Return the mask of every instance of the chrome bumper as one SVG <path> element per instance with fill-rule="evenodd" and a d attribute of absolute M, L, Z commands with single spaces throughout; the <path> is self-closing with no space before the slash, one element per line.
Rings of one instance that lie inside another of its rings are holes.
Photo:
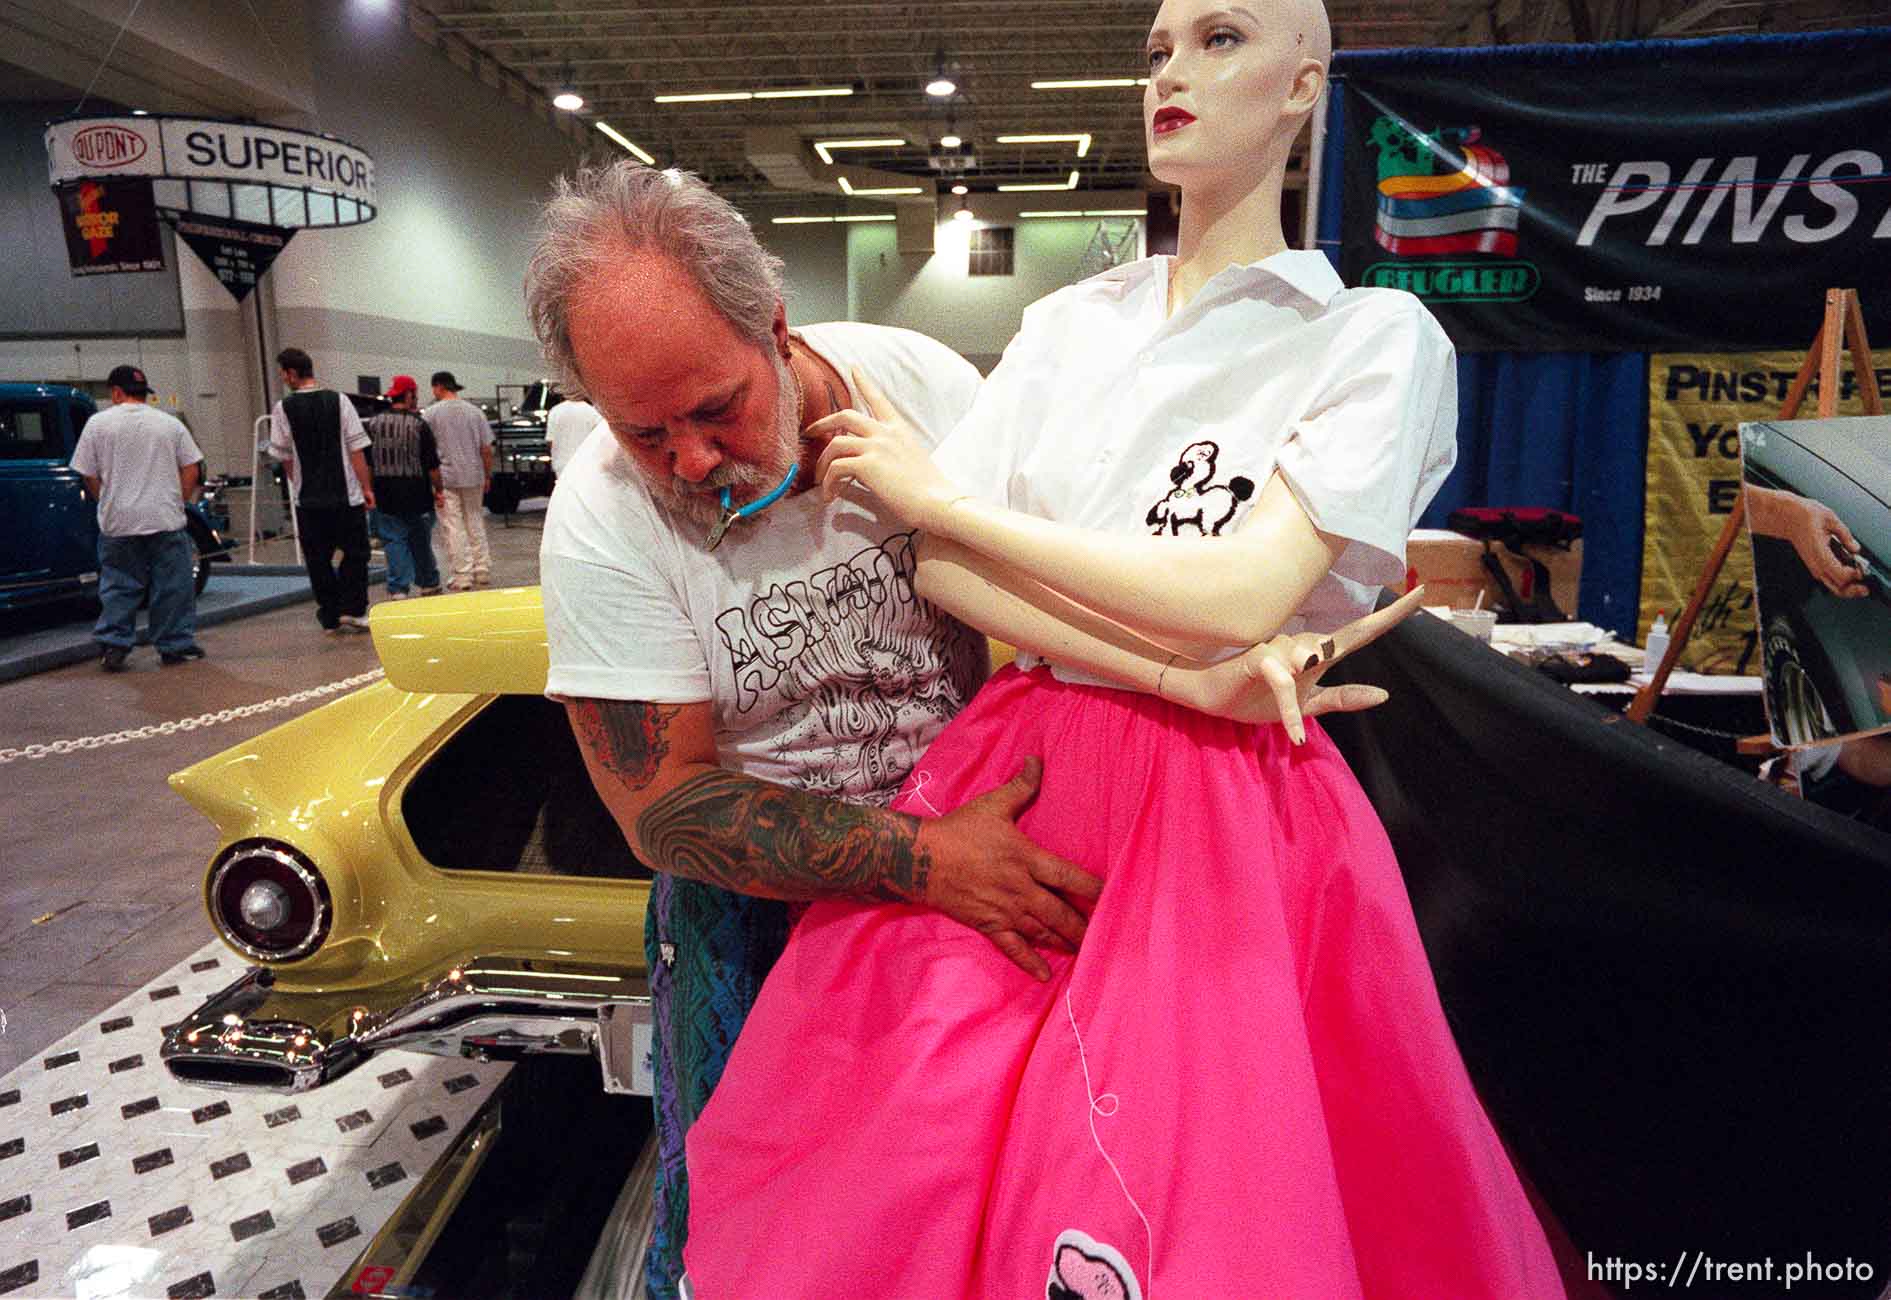
<path fill-rule="evenodd" d="M 598 1059 L 606 1092 L 650 1092 L 647 1058 L 652 1014 L 647 980 L 641 972 L 612 967 L 509 958 L 478 958 L 424 986 L 408 1000 L 378 1008 L 351 995 L 278 990 L 272 971 L 254 967 L 168 1031 L 159 1055 L 175 1079 L 210 1088 L 299 1093 L 329 1084 L 381 1051 L 397 1048 L 439 1055 L 505 1060 L 539 1053 L 590 1054 Z"/>

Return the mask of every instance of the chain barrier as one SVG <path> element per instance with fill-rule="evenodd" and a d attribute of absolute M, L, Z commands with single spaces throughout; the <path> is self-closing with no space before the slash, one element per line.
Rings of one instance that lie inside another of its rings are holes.
<path fill-rule="evenodd" d="M 102 735 L 60 740 L 14 748 L 0 748 L 0 765 L 18 761 L 39 759 L 193 731 L 280 710 L 366 685 L 385 676 L 384 670 L 378 668 L 368 672 L 265 701 Z"/>

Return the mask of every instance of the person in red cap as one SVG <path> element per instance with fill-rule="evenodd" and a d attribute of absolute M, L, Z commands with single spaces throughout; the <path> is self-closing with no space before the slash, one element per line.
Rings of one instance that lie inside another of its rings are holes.
<path fill-rule="evenodd" d="M 151 639 L 167 667 L 205 657 L 195 640 L 195 549 L 187 532 L 184 506 L 200 485 L 203 455 L 181 421 L 146 404 L 150 389 L 144 371 L 133 365 L 119 365 L 109 375 L 111 406 L 87 419 L 71 461 L 98 504 L 101 613 L 94 632 L 105 672 L 124 671 L 134 642 L 136 611 L 148 595 Z"/>
<path fill-rule="evenodd" d="M 386 591 L 390 599 L 405 599 L 416 590 L 422 596 L 440 593 L 441 579 L 430 541 L 437 509 L 443 497 L 440 462 L 433 431 L 417 410 L 417 380 L 405 374 L 395 376 L 385 392 L 393 408 L 370 418 L 365 424 L 372 444 L 368 455 L 376 488 L 378 529 L 387 559 Z"/>

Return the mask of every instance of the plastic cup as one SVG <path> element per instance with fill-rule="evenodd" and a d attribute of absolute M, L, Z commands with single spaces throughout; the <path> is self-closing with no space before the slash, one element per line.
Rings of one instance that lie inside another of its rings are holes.
<path fill-rule="evenodd" d="M 1486 643 L 1491 642 L 1497 619 L 1496 611 L 1488 609 L 1453 609 L 1451 613 L 1451 621 L 1453 626 Z"/>

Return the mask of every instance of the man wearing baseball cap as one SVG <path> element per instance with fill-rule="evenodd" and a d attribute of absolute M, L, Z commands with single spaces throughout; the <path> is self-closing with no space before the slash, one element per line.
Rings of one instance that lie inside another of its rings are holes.
<path fill-rule="evenodd" d="M 421 413 L 433 432 L 438 451 L 442 489 L 439 515 L 452 569 L 449 590 L 464 590 L 490 583 L 491 559 L 484 526 L 483 496 L 490 487 L 493 460 L 492 433 L 485 414 L 474 404 L 457 396 L 461 388 L 451 371 L 441 370 L 431 376 L 431 385 L 436 401 Z"/>
<path fill-rule="evenodd" d="M 430 541 L 435 518 L 434 511 L 442 496 L 440 464 L 433 432 L 416 411 L 417 383 L 413 376 L 396 374 L 385 391 L 393 408 L 367 419 L 365 427 L 372 442 L 369 456 L 376 493 L 378 526 L 387 561 L 386 589 L 391 599 L 407 598 L 417 584 L 419 595 L 438 594 L 442 583 Z"/>
<path fill-rule="evenodd" d="M 205 655 L 195 641 L 195 549 L 186 530 L 184 506 L 200 485 L 203 456 L 183 423 L 146 403 L 151 389 L 144 372 L 134 365 L 119 365 L 109 375 L 111 406 L 87 419 L 71 461 L 98 505 L 101 612 L 94 633 L 105 672 L 123 672 L 135 641 L 135 612 L 148 595 L 150 635 L 165 666 L 187 663 Z"/>

